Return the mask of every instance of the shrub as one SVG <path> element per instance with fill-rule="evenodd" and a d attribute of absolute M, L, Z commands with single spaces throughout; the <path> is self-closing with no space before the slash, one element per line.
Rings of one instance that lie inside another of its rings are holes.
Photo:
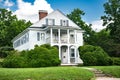
<path fill-rule="evenodd" d="M 110 65 L 111 63 L 110 58 L 107 54 L 101 47 L 89 45 L 85 45 L 80 47 L 79 48 L 79 52 L 84 63 L 83 64 L 87 66 L 98 65 Z"/>
<path fill-rule="evenodd" d="M 21 52 L 14 51 L 10 52 L 11 54 L 7 57 L 4 59 L 3 63 L 3 67 L 12 68 L 18 68 L 27 67 L 26 60 L 26 58 L 21 56 L 20 57 L 20 53 Z"/>
<path fill-rule="evenodd" d="M 29 51 L 24 51 L 20 52 L 14 51 L 11 53 L 12 54 L 8 56 L 4 61 L 3 67 L 17 67 L 15 68 L 20 67 L 43 67 L 52 66 L 56 66 L 60 64 L 60 61 L 58 55 L 58 49 L 54 47 L 51 47 L 50 45 L 44 44 L 46 45 L 39 46 L 35 46 L 35 48 Z"/>
<path fill-rule="evenodd" d="M 113 63 L 113 65 L 120 65 L 120 57 L 116 58 L 118 57 L 114 57 L 113 59 L 112 57 Z"/>
<path fill-rule="evenodd" d="M 4 58 L 8 56 L 10 51 L 15 50 L 11 47 L 6 46 L 4 47 L 0 47 L 0 58 Z"/>

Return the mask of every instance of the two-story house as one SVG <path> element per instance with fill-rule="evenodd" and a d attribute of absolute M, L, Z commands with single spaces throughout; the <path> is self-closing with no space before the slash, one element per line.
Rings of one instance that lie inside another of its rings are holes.
<path fill-rule="evenodd" d="M 39 13 L 39 21 L 35 23 L 29 27 L 19 34 L 12 40 L 14 49 L 20 51 L 24 50 L 28 50 L 33 49 L 35 45 L 50 44 L 51 46 L 55 46 L 57 47 L 59 51 L 59 56 L 58 54 L 60 61 L 61 59 L 61 65 L 73 65 L 82 64 L 83 62 L 80 58 L 79 52 L 78 51 L 78 47 L 83 45 L 83 30 L 68 18 L 60 11 L 58 10 L 56 10 L 49 14 L 44 10 L 40 10 Z"/>

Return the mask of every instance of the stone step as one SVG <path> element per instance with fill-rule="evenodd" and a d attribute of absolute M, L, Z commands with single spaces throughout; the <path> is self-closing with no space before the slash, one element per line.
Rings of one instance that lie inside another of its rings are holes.
<path fill-rule="evenodd" d="M 107 75 L 105 74 L 95 74 L 96 77 L 105 77 Z"/>
<path fill-rule="evenodd" d="M 102 71 L 94 71 L 95 75 L 96 74 L 104 73 Z"/>

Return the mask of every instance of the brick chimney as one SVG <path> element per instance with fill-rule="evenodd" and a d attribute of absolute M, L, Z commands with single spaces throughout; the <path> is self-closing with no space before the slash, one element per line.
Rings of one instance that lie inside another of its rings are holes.
<path fill-rule="evenodd" d="M 47 16 L 48 12 L 45 10 L 39 10 L 39 20 L 40 20 L 45 17 Z"/>

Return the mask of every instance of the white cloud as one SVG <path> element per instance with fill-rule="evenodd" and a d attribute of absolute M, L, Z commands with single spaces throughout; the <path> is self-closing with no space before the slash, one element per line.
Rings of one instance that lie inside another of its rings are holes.
<path fill-rule="evenodd" d="M 17 0 L 18 8 L 19 9 L 15 11 L 14 14 L 16 14 L 19 19 L 24 19 L 28 21 L 29 20 L 34 23 L 34 22 L 38 21 L 39 17 L 38 16 L 38 11 L 41 10 L 47 10 L 48 12 L 49 13 L 53 11 L 53 10 L 50 5 L 49 2 L 48 4 L 46 0 L 36 0 L 32 3 L 34 4 L 28 3 L 30 2 L 25 2 L 22 0 Z"/>
<path fill-rule="evenodd" d="M 95 20 L 97 21 L 93 21 L 91 22 L 92 26 L 91 26 L 94 31 L 98 32 L 103 29 L 107 27 L 102 25 L 103 23 L 103 21 L 101 20 Z"/>
<path fill-rule="evenodd" d="M 14 3 L 8 0 L 7 0 L 4 2 L 4 6 L 10 7 L 14 5 Z M 3 0 L 1 0 L 1 1 L 2 1 Z"/>

